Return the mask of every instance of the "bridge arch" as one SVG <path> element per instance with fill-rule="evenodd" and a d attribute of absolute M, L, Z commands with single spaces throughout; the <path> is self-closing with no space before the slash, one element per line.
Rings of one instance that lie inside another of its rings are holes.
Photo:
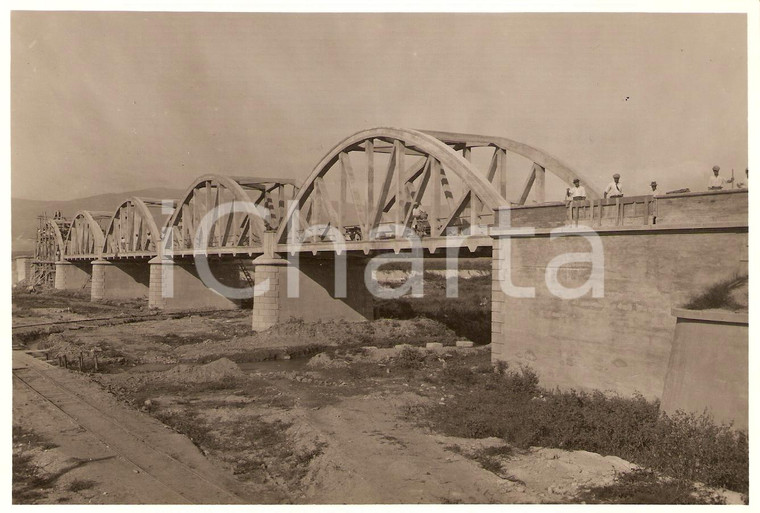
<path fill-rule="evenodd" d="M 528 194 L 532 187 L 536 187 L 536 181 L 540 178 L 539 172 L 548 171 L 556 176 L 570 187 L 575 179 L 579 179 L 583 184 L 589 198 L 596 199 L 601 198 L 601 192 L 580 174 L 562 161 L 543 150 L 527 144 L 503 137 L 424 130 L 424 132 L 438 139 L 455 148 L 462 149 L 480 147 L 493 147 L 504 152 L 509 152 L 519 155 L 532 162 L 534 166 L 525 183 L 519 199 L 513 202 L 520 205 L 524 204 Z"/>
<path fill-rule="evenodd" d="M 165 202 L 161 200 L 136 197 L 130 197 L 119 206 L 112 216 L 104 233 L 104 243 L 102 251 L 102 258 L 125 256 L 157 256 L 160 246 L 161 231 L 150 208 L 162 208 Z"/>
<path fill-rule="evenodd" d="M 103 246 L 104 237 L 103 232 L 103 226 L 112 215 L 107 212 L 101 212 L 82 210 L 75 214 L 70 225 L 68 236 L 66 240 L 64 256 L 67 259 L 99 259 Z"/>
<path fill-rule="evenodd" d="M 555 158 L 535 148 L 504 138 L 382 127 L 356 132 L 333 147 L 313 169 L 288 211 L 286 222 L 281 223 L 275 239 L 281 243 L 294 240 L 304 242 L 308 231 L 315 243 L 314 228 L 325 226 L 337 228 L 348 238 L 360 238 L 364 240 L 375 237 L 383 224 L 409 227 L 413 222 L 414 204 L 422 205 L 430 211 L 431 236 L 442 236 L 451 227 L 463 232 L 476 225 L 489 224 L 493 221 L 493 211 L 498 207 L 523 204 L 535 182 L 542 186 L 544 173 L 547 169 L 569 185 L 579 175 Z M 519 199 L 509 199 L 506 194 L 507 172 L 507 151 L 518 154 L 532 162 L 531 175 Z M 479 169 L 471 160 L 471 149 L 484 146 L 494 152 L 486 169 Z M 587 185 L 591 197 L 598 196 L 596 190 Z M 458 190 L 452 186 L 452 178 L 458 180 Z M 378 166 L 378 155 L 387 160 Z M 327 178 L 333 176 L 333 183 L 328 186 Z M 353 171 L 358 167 L 362 169 L 360 175 Z"/>
<path fill-rule="evenodd" d="M 208 249 L 247 248 L 260 245 L 266 231 L 276 229 L 285 213 L 285 206 L 296 194 L 299 188 L 295 180 L 276 178 L 245 177 L 210 174 L 195 179 L 182 195 L 173 213 L 165 225 L 165 250 L 170 243 L 172 251 L 179 252 L 192 250 L 198 229 L 204 216 L 213 209 L 227 205 L 232 213 L 222 216 L 209 226 L 209 233 L 200 234 Z M 265 213 L 258 216 L 254 211 Z"/>

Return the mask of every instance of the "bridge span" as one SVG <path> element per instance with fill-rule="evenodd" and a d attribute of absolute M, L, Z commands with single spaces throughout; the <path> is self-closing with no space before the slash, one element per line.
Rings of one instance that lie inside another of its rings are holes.
<path fill-rule="evenodd" d="M 380 127 L 354 133 L 330 149 L 302 182 L 284 178 L 205 175 L 193 180 L 179 199 L 126 198 L 113 213 L 81 211 L 70 221 L 46 221 L 38 241 L 37 262 L 56 266 L 55 286 L 60 289 L 90 289 L 92 300 L 145 296 L 151 309 L 234 308 L 252 304 L 252 329 L 263 330 L 289 318 L 362 320 L 373 318 L 373 297 L 366 284 L 375 257 L 413 255 L 425 258 L 475 256 L 492 257 L 492 358 L 534 366 L 547 386 L 611 389 L 659 398 L 664 381 L 675 321 L 670 311 L 712 283 L 747 270 L 747 190 L 601 199 L 597 187 L 557 158 L 526 144 L 499 137 Z M 554 183 L 569 185 L 575 177 L 583 182 L 589 198 L 570 203 L 546 201 L 547 174 Z M 603 293 L 598 296 L 585 286 L 598 273 L 590 261 L 577 255 L 601 254 Z M 586 291 L 576 297 L 560 298 L 546 287 L 550 276 L 567 290 Z M 516 288 L 533 293 L 526 298 L 510 294 Z"/>

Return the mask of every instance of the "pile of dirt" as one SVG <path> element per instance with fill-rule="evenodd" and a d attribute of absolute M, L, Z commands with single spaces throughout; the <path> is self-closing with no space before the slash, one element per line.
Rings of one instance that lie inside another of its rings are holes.
<path fill-rule="evenodd" d="M 204 365 L 187 365 L 181 364 L 159 374 L 162 378 L 170 381 L 199 383 L 212 382 L 242 377 L 245 375 L 237 364 L 226 358 L 221 358 Z"/>
<path fill-rule="evenodd" d="M 52 333 L 39 345 L 40 349 L 45 349 L 51 358 L 55 358 L 59 356 L 66 356 L 69 358 L 77 357 L 82 352 L 89 352 L 95 348 L 95 346 L 81 342 L 81 341 L 71 339 L 74 338 L 63 333 Z"/>

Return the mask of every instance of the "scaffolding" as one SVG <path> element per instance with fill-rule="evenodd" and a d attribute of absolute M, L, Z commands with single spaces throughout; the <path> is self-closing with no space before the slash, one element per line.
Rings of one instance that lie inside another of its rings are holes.
<path fill-rule="evenodd" d="M 55 280 L 55 262 L 60 261 L 64 247 L 64 242 L 67 238 L 72 223 L 62 216 L 59 211 L 51 217 L 44 213 L 37 217 L 38 221 L 34 258 L 32 262 L 31 287 L 53 288 Z"/>

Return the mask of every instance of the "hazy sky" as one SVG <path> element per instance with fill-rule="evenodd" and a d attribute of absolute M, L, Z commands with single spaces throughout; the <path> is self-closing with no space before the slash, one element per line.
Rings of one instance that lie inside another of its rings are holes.
<path fill-rule="evenodd" d="M 207 173 L 305 178 L 322 156 L 344 137 L 370 126 L 396 126 L 504 136 L 542 148 L 567 163 L 602 189 L 614 171 L 621 172 L 628 194 L 647 192 L 649 180 L 656 179 L 663 190 L 678 188 L 704 189 L 713 164 L 742 175 L 747 163 L 747 84 L 746 19 L 745 15 L 623 14 L 314 14 L 69 13 L 15 12 L 11 16 L 12 196 L 26 198 L 61 199 L 161 186 L 185 189 L 196 176 Z M 547 199 L 561 198 L 565 189 L 547 191 Z"/>

